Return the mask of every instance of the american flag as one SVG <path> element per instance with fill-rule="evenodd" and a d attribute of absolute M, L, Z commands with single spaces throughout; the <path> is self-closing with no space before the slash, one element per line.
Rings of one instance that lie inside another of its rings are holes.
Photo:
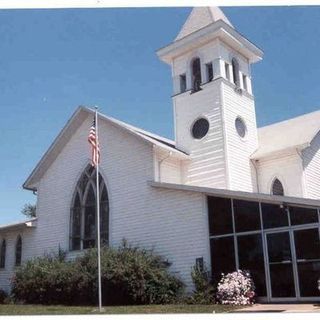
<path fill-rule="evenodd" d="M 90 143 L 91 147 L 92 155 L 91 162 L 92 166 L 96 167 L 100 161 L 100 150 L 98 138 L 96 132 L 96 124 L 95 117 L 92 124 L 93 125 L 91 125 L 88 138 L 88 142 Z"/>

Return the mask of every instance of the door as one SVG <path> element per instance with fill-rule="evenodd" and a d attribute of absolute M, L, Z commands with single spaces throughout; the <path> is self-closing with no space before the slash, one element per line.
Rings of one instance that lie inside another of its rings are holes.
<path fill-rule="evenodd" d="M 317 281 L 320 277 L 320 253 L 319 228 L 309 228 L 311 229 L 297 230 L 293 231 L 297 265 L 297 269 L 299 282 L 299 286 L 300 296 L 302 300 L 308 298 L 314 298 L 319 297 L 319 292 L 317 286 Z"/>
<path fill-rule="evenodd" d="M 297 297 L 293 265 L 293 260 L 291 244 L 289 231 L 282 231 L 280 232 L 266 233 L 266 240 L 268 256 L 268 260 L 270 279 L 270 283 L 271 299 L 275 299 L 279 298 L 283 300 L 283 298 L 294 299 Z"/>

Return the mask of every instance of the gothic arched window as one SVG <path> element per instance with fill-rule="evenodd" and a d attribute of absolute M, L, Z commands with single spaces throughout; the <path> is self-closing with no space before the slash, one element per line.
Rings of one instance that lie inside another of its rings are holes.
<path fill-rule="evenodd" d="M 234 84 L 239 87 L 240 85 L 240 81 L 239 68 L 239 64 L 237 60 L 238 59 L 233 58 L 232 61 L 232 66 L 233 76 Z"/>
<path fill-rule="evenodd" d="M 89 164 L 84 171 L 77 184 L 71 208 L 70 239 L 70 250 L 80 250 L 97 246 L 96 245 L 96 170 Z M 108 232 L 109 210 L 109 205 L 107 189 L 101 174 L 99 174 L 100 207 L 100 227 L 101 245 L 108 245 Z"/>
<path fill-rule="evenodd" d="M 15 251 L 15 264 L 16 266 L 20 266 L 21 265 L 22 255 L 22 239 L 20 235 L 19 235 L 17 239 Z"/>
<path fill-rule="evenodd" d="M 201 81 L 202 83 L 201 76 L 201 66 L 200 59 L 198 58 L 196 58 L 192 60 L 191 68 L 192 70 L 192 91 L 195 92 L 201 90 Z"/>
<path fill-rule="evenodd" d="M 283 186 L 279 179 L 276 178 L 273 182 L 272 186 L 272 190 L 271 191 L 272 195 L 277 195 L 282 196 L 284 195 L 284 191 Z"/>
<path fill-rule="evenodd" d="M 3 238 L 0 250 L 0 268 L 5 268 L 6 252 L 6 240 L 4 239 Z"/>

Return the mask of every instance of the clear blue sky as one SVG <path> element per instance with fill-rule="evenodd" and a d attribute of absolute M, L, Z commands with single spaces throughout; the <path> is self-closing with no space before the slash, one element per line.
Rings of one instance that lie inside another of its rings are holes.
<path fill-rule="evenodd" d="M 167 137 L 173 138 L 173 124 L 171 98 L 172 86 L 169 67 L 158 60 L 155 51 L 173 40 L 190 12 L 191 8 L 164 8 L 146 9 L 71 9 L 49 10 L 0 10 L 0 126 L 1 130 L 0 141 L 0 224 L 25 218 L 19 213 L 25 202 L 34 203 L 36 199 L 31 192 L 23 190 L 21 186 L 29 174 L 78 105 L 98 105 L 102 112 Z M 257 122 L 261 126 L 320 109 L 320 40 L 320 7 L 235 7 L 223 9 L 238 31 L 265 51 L 264 60 L 253 67 L 253 88 L 256 99 Z"/>

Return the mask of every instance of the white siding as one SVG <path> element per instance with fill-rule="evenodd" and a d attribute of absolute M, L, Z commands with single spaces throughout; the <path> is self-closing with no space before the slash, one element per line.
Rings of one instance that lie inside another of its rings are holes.
<path fill-rule="evenodd" d="M 256 183 L 254 173 L 254 169 L 250 160 L 250 155 L 256 150 L 258 145 L 257 138 L 256 120 L 255 111 L 254 100 L 246 95 L 235 92 L 234 85 L 227 83 L 223 83 L 222 85 L 225 127 L 226 136 L 227 164 L 229 179 L 229 189 L 234 190 L 238 190 L 252 192 L 256 190 Z M 235 126 L 235 121 L 238 116 L 245 122 L 247 129 L 246 137 L 242 138 L 238 135 Z"/>
<path fill-rule="evenodd" d="M 210 264 L 207 219 L 203 195 L 189 192 L 161 190 L 150 187 L 146 181 L 154 179 L 153 156 L 153 147 L 148 144 L 122 130 L 107 123 L 100 121 L 99 129 L 101 149 L 101 172 L 104 177 L 108 189 L 110 205 L 110 242 L 112 246 L 118 246 L 124 237 L 131 243 L 146 248 L 154 248 L 155 252 L 163 255 L 172 263 L 171 270 L 178 273 L 190 291 L 191 287 L 190 271 L 197 257 L 203 257 Z M 87 141 L 88 130 L 93 117 L 89 116 L 75 133 L 40 181 L 38 193 L 38 226 L 31 231 L 32 237 L 27 246 L 31 251 L 24 251 L 25 257 L 42 255 L 46 252 L 58 251 L 59 246 L 65 250 L 69 250 L 69 225 L 71 201 L 77 181 L 89 161 L 90 150 Z M 12 262 L 9 262 L 7 273 L 0 271 L 0 286 L 8 285 L 7 281 L 8 275 L 12 275 Z M 165 175 L 169 180 L 168 164 L 165 168 Z M 9 239 L 8 250 L 11 244 Z"/>
<path fill-rule="evenodd" d="M 319 132 L 313 140 L 312 139 L 311 145 L 302 152 L 303 160 L 303 164 L 305 180 L 305 188 L 306 192 L 305 197 L 309 198 L 318 199 L 320 198 L 320 134 Z"/>
<path fill-rule="evenodd" d="M 282 184 L 284 189 L 284 193 L 286 196 L 303 197 L 303 173 L 301 160 L 297 153 L 293 154 L 289 154 L 286 156 L 280 156 L 269 159 L 264 160 L 260 159 L 258 163 L 258 171 L 259 191 L 262 193 L 271 194 L 271 188 L 274 178 L 278 178 Z"/>
<path fill-rule="evenodd" d="M 33 255 L 34 233 L 33 234 L 34 228 L 24 228 L 24 229 L 13 231 L 0 232 L 0 245 L 3 239 L 7 240 L 6 241 L 6 261 L 5 268 L 0 270 L 0 289 L 3 289 L 8 292 L 10 289 L 11 284 L 11 280 L 14 274 L 15 264 L 15 251 L 16 243 L 18 235 L 20 235 L 22 239 L 22 262 L 30 259 Z"/>
<path fill-rule="evenodd" d="M 203 90 L 193 94 L 187 93 L 178 96 L 174 98 L 176 134 L 177 147 L 190 152 L 191 162 L 184 165 L 184 180 L 186 184 L 211 187 L 222 188 L 226 187 L 224 140 L 221 113 L 221 106 L 219 85 L 216 83 L 222 80 L 217 80 L 203 86 Z M 208 119 L 210 126 L 208 134 L 202 139 L 198 140 L 194 139 L 191 134 L 191 128 L 194 121 L 203 116 Z"/>

